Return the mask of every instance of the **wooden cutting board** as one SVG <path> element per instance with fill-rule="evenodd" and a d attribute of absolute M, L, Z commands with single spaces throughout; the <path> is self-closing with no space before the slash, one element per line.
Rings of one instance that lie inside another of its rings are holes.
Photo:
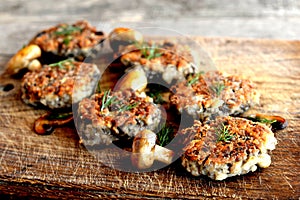
<path fill-rule="evenodd" d="M 242 75 L 254 81 L 262 95 L 260 106 L 252 108 L 252 112 L 268 113 L 285 117 L 289 122 L 288 127 L 284 130 L 277 132 L 278 146 L 272 153 L 272 165 L 266 169 L 262 169 L 244 176 L 234 177 L 224 181 L 213 181 L 204 177 L 194 177 L 185 172 L 178 162 L 157 171 L 144 173 L 131 173 L 115 170 L 102 164 L 78 144 L 79 138 L 73 125 L 56 129 L 53 134 L 46 136 L 36 135 L 32 130 L 34 120 L 46 111 L 27 106 L 20 99 L 20 81 L 2 76 L 0 82 L 0 194 L 5 196 L 10 194 L 16 197 L 29 196 L 33 197 L 64 198 L 117 198 L 156 199 L 160 197 L 171 198 L 236 198 L 289 199 L 298 199 L 300 195 L 300 161 L 300 107 L 300 41 L 249 40 L 245 39 L 215 38 L 204 38 L 195 38 L 210 55 L 218 69 L 230 73 Z M 3 73 L 5 64 L 12 55 L 0 55 L 0 69 Z"/>

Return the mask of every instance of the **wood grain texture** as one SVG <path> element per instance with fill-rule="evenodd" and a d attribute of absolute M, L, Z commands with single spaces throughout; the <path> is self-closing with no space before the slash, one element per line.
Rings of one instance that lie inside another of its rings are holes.
<path fill-rule="evenodd" d="M 67 197 L 88 199 L 97 198 L 127 198 L 146 199 L 169 198 L 214 198 L 218 199 L 225 198 L 299 199 L 300 195 L 300 163 L 300 141 L 299 137 L 300 107 L 300 41 L 259 40 L 249 40 L 226 38 L 205 38 L 197 37 L 195 38 L 211 56 L 217 69 L 230 73 L 242 75 L 254 81 L 262 95 L 261 105 L 253 108 L 252 112 L 270 113 L 283 116 L 289 121 L 289 126 L 284 130 L 276 133 L 278 144 L 276 149 L 272 153 L 272 165 L 266 169 L 262 169 L 244 176 L 234 177 L 224 181 L 213 181 L 204 177 L 193 177 L 184 171 L 178 162 L 157 171 L 144 173 L 131 173 L 115 170 L 102 164 L 78 143 L 78 136 L 73 126 L 58 128 L 53 134 L 46 136 L 36 135 L 32 130 L 34 120 L 46 111 L 35 109 L 23 103 L 20 99 L 20 81 L 2 76 L 0 80 L 0 102 L 0 194 L 15 197 L 51 198 L 58 199 Z M 4 66 L 11 55 L 0 55 L 0 71 L 3 72 Z M 8 91 L 3 91 L 4 86 L 9 83 L 13 84 L 15 89 Z"/>

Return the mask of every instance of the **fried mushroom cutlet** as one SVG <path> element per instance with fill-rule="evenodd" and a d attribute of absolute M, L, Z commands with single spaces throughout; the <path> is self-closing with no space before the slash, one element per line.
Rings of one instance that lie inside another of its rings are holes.
<path fill-rule="evenodd" d="M 271 163 L 270 151 L 275 149 L 277 141 L 273 133 L 269 127 L 264 124 L 258 122 L 254 122 L 247 119 L 227 116 L 228 117 L 218 117 L 213 121 L 204 124 L 199 121 L 195 121 L 192 127 L 184 129 L 181 134 L 190 135 L 194 137 L 185 148 L 185 152 L 182 157 L 182 164 L 184 168 L 193 175 L 196 176 L 205 175 L 215 180 L 223 180 L 229 177 L 245 174 L 249 172 L 254 172 L 258 167 L 265 168 L 269 167 Z"/>
<path fill-rule="evenodd" d="M 121 138 L 126 140 L 134 137 L 139 132 L 145 129 L 153 131 L 155 130 L 161 121 L 162 117 L 162 113 L 160 107 L 152 102 L 152 99 L 148 97 L 140 97 L 139 94 L 129 89 L 125 90 L 112 92 L 110 90 L 95 94 L 90 98 L 83 99 L 79 104 L 76 123 L 78 128 L 80 137 L 84 145 L 91 146 L 106 144 L 108 145 L 115 141 L 119 140 Z"/>
<path fill-rule="evenodd" d="M 199 73 L 190 77 L 186 80 L 171 87 L 172 93 L 170 97 L 170 104 L 176 108 L 180 113 L 184 112 L 196 119 L 203 121 L 207 119 L 212 119 L 217 116 L 236 115 L 243 113 L 252 106 L 259 103 L 259 95 L 255 89 L 254 85 L 251 81 L 243 79 L 235 75 L 226 76 L 222 73 L 218 71 L 215 72 Z"/>
<path fill-rule="evenodd" d="M 22 94 L 21 99 L 26 103 L 35 106 L 43 105 L 52 109 L 71 108 L 73 103 L 78 103 L 82 99 L 91 95 L 96 87 L 97 83 L 100 73 L 96 65 L 92 64 L 79 62 L 68 59 L 54 64 L 46 65 L 39 70 L 26 73 L 23 78 L 21 86 Z"/>
<path fill-rule="evenodd" d="M 91 26 L 87 21 L 78 21 L 73 24 L 62 23 L 42 31 L 35 36 L 29 43 L 37 45 L 41 48 L 42 52 L 42 59 L 46 64 L 58 61 L 59 58 L 61 60 L 72 57 L 79 61 L 83 61 L 86 57 L 91 55 L 91 53 L 95 53 L 100 50 L 101 46 L 100 44 L 105 38 L 104 33 L 100 31 L 97 31 L 95 27 Z"/>
<path fill-rule="evenodd" d="M 142 67 L 146 73 L 147 77 L 151 80 L 156 81 L 163 81 L 169 85 L 179 81 L 183 81 L 188 74 L 194 73 L 198 73 L 200 70 L 193 62 L 192 56 L 188 48 L 183 47 L 185 46 L 176 45 L 170 42 L 160 42 L 155 43 L 153 42 L 143 43 L 144 44 L 129 45 L 125 48 L 123 50 L 120 60 L 125 66 Z"/>

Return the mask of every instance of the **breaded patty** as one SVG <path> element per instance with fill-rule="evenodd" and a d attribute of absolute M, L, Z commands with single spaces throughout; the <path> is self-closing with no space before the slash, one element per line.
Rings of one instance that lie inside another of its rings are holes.
<path fill-rule="evenodd" d="M 165 81 L 168 85 L 179 81 L 183 81 L 187 75 L 193 73 L 197 73 L 201 70 L 191 61 L 193 61 L 191 53 L 188 48 L 168 42 L 162 42 L 158 43 L 150 42 L 142 45 L 130 45 L 125 48 L 122 53 L 121 58 L 121 62 L 127 66 L 134 66 L 141 67 L 145 70 L 147 77 L 151 80 Z"/>
<path fill-rule="evenodd" d="M 100 73 L 96 65 L 87 63 L 77 62 L 70 60 L 65 60 L 58 63 L 47 65 L 37 71 L 27 72 L 23 78 L 21 87 L 22 93 L 22 98 L 25 103 L 36 106 L 43 105 L 51 109 L 66 108 L 70 108 L 72 105 L 72 103 L 77 103 L 82 99 L 89 96 L 93 93 L 94 89 L 97 84 Z"/>
<path fill-rule="evenodd" d="M 62 57 L 62 59 L 73 57 L 80 61 L 82 61 L 88 56 L 92 53 L 97 52 L 101 47 L 100 43 L 104 40 L 104 33 L 100 31 L 97 31 L 95 27 L 91 26 L 87 21 L 79 21 L 73 24 L 65 24 L 67 23 L 60 24 L 42 31 L 35 36 L 30 42 L 30 44 L 35 44 L 39 46 L 44 54 L 50 53 L 55 56 Z M 49 63 L 47 59 L 45 63 Z"/>
<path fill-rule="evenodd" d="M 204 124 L 199 121 L 195 121 L 192 127 L 182 130 L 181 134 L 192 136 L 194 137 L 185 148 L 185 152 L 182 157 L 182 164 L 184 168 L 194 176 L 206 175 L 212 179 L 218 180 L 222 180 L 233 176 L 240 175 L 255 171 L 258 166 L 264 168 L 268 167 L 271 163 L 271 158 L 268 151 L 274 150 L 277 143 L 277 141 L 273 133 L 269 127 L 264 124 L 257 122 L 253 122 L 249 120 L 241 118 L 226 116 L 228 117 L 217 117 L 215 121 L 210 121 Z"/>
<path fill-rule="evenodd" d="M 103 144 L 109 144 L 121 138 L 132 138 L 139 132 L 144 129 L 155 130 L 161 121 L 162 113 L 158 105 L 154 104 L 151 98 L 147 97 L 141 97 L 133 91 L 128 89 L 129 90 L 111 92 L 107 91 L 95 94 L 90 98 L 83 99 L 79 104 L 77 125 L 81 139 L 84 145 L 91 146 Z"/>
<path fill-rule="evenodd" d="M 235 75 L 226 76 L 222 73 L 218 71 L 213 72 L 208 72 L 204 74 L 199 73 L 178 84 L 170 88 L 173 93 L 170 97 L 170 102 L 180 113 L 184 112 L 196 119 L 205 120 L 208 118 L 212 119 L 216 116 L 237 115 L 242 113 L 249 109 L 252 106 L 259 103 L 259 95 L 251 81 L 241 78 Z"/>

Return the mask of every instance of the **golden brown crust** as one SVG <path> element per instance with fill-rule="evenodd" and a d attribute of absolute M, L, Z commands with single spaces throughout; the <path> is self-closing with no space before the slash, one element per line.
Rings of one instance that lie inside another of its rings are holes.
<path fill-rule="evenodd" d="M 144 46 L 133 45 L 129 45 L 120 53 L 122 54 L 120 58 L 121 62 L 127 66 L 142 66 L 146 73 L 148 78 L 156 80 L 162 80 L 169 84 L 180 81 L 184 80 L 185 76 L 191 73 L 195 73 L 199 72 L 199 68 L 193 64 L 193 59 L 191 53 L 189 49 L 182 46 L 176 45 L 170 42 L 162 41 L 154 44 L 153 42 L 145 43 L 144 42 Z"/>
<path fill-rule="evenodd" d="M 97 31 L 95 27 L 91 26 L 87 21 L 79 21 L 73 24 L 69 24 L 63 23 L 45 30 L 41 32 L 35 37 L 30 41 L 30 44 L 35 44 L 39 46 L 44 52 L 50 52 L 56 55 L 65 57 L 72 56 L 76 57 L 78 53 L 85 49 L 88 49 L 94 47 L 102 41 L 104 40 L 104 33 Z"/>
<path fill-rule="evenodd" d="M 269 127 L 261 123 L 255 122 L 241 118 L 226 116 L 228 117 L 217 117 L 215 121 L 211 121 L 205 124 L 198 121 L 191 127 L 183 130 L 181 134 L 188 135 L 194 135 L 193 139 L 185 148 L 185 152 L 182 158 L 184 167 L 194 175 L 204 174 L 209 176 L 214 179 L 220 180 L 227 177 L 247 173 L 256 169 L 256 165 L 263 167 L 269 167 L 268 151 L 275 149 L 276 141 L 274 134 Z M 226 131 L 230 134 L 230 138 L 226 140 L 220 139 L 220 127 L 225 127 Z"/>
<path fill-rule="evenodd" d="M 216 72 L 208 72 L 199 76 L 191 82 L 191 78 L 176 85 L 171 88 L 173 95 L 171 95 L 170 100 L 171 104 L 175 106 L 180 113 L 185 110 L 196 119 L 204 120 L 212 115 L 234 115 L 241 114 L 252 106 L 258 103 L 259 96 L 252 82 L 233 75 L 227 76 L 217 70 Z"/>
<path fill-rule="evenodd" d="M 92 140 L 95 137 L 100 137 L 100 141 L 98 144 L 103 140 L 103 135 L 113 135 L 117 137 L 112 140 L 117 139 L 123 136 L 129 137 L 133 137 L 140 131 L 145 129 L 154 130 L 159 125 L 161 118 L 161 109 L 148 98 L 139 97 L 136 93 L 131 90 L 124 90 L 108 93 L 102 92 L 94 95 L 90 98 L 86 98 L 81 101 L 79 105 L 78 112 L 80 119 L 81 126 L 82 138 L 86 138 L 86 143 L 93 143 L 87 140 Z M 103 99 L 107 97 L 114 98 L 112 104 L 103 107 Z M 96 133 L 94 135 L 86 134 L 86 127 L 90 124 Z M 107 144 L 112 141 L 106 141 Z M 127 109 L 123 108 L 127 107 Z"/>
<path fill-rule="evenodd" d="M 78 62 L 67 60 L 58 65 L 50 66 L 52 65 L 46 65 L 39 70 L 31 72 L 26 73 L 23 78 L 22 83 L 22 98 L 26 103 L 34 105 L 42 104 L 51 108 L 71 107 L 72 103 L 72 98 L 76 102 L 85 97 L 91 95 L 92 89 L 95 85 L 97 80 L 96 77 L 99 73 L 96 65 L 87 63 Z M 76 91 L 81 92 L 80 94 L 75 93 L 73 94 L 73 90 L 76 85 Z"/>

